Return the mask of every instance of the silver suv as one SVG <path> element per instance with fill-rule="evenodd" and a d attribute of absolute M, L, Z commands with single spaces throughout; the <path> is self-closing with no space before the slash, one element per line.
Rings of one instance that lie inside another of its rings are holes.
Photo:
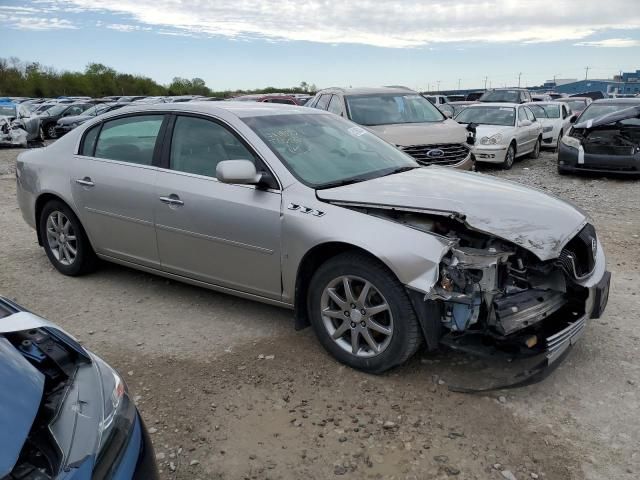
<path fill-rule="evenodd" d="M 412 157 L 422 165 L 435 165 L 448 166 L 468 170 L 472 168 L 474 163 L 467 143 L 468 133 L 467 129 L 444 115 L 429 101 L 418 93 L 407 88 L 399 87 L 382 87 L 378 88 L 331 88 L 319 91 L 307 106 L 328 111 L 347 118 L 365 127 L 388 142 L 393 144 Z"/>

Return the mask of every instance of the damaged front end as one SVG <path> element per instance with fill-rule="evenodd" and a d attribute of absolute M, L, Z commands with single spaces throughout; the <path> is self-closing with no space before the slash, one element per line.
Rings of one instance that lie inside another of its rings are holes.
<path fill-rule="evenodd" d="M 27 138 L 28 134 L 21 123 L 14 118 L 3 116 L 5 117 L 0 117 L 0 145 L 7 146 L 16 146 L 27 147 Z"/>
<path fill-rule="evenodd" d="M 596 286 L 592 288 L 585 286 L 585 282 L 596 270 L 598 243 L 593 225 L 587 224 L 563 248 L 559 258 L 543 261 L 521 247 L 474 232 L 449 230 L 445 233 L 455 243 L 441 261 L 439 281 L 422 300 L 432 304 L 431 311 L 439 312 L 443 332 L 440 343 L 457 350 L 512 363 L 516 360 L 528 360 L 524 369 L 510 374 L 489 388 L 510 386 L 530 381 L 561 357 L 583 332 L 587 319 L 599 317 L 606 306 L 610 275 L 606 271 Z"/>

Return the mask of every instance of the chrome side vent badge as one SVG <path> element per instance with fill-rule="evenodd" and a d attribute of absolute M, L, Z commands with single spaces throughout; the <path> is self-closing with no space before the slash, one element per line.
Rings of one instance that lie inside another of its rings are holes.
<path fill-rule="evenodd" d="M 313 215 L 311 216 L 321 217 L 325 215 L 325 213 L 326 212 L 315 209 L 300 205 L 292 203 L 290 203 L 287 208 L 290 210 L 295 211 L 300 211 L 301 213 L 308 214 Z"/>

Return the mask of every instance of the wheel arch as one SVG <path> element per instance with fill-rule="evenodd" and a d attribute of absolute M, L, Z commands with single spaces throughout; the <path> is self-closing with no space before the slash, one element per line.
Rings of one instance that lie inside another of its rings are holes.
<path fill-rule="evenodd" d="M 387 264 L 371 252 L 361 247 L 346 242 L 332 241 L 316 245 L 310 249 L 303 257 L 299 264 L 295 280 L 294 301 L 295 329 L 298 330 L 308 327 L 310 323 L 307 310 L 307 298 L 309 285 L 312 277 L 317 268 L 330 259 L 340 254 L 351 251 L 360 253 L 373 259 L 383 265 L 397 278 L 395 274 Z"/>
<path fill-rule="evenodd" d="M 78 221 L 86 234 L 87 233 L 74 206 L 59 195 L 51 192 L 43 192 L 36 199 L 34 210 L 34 215 L 38 244 L 43 247 L 42 233 L 40 227 L 40 216 L 45 205 L 49 202 L 53 200 L 59 201 L 67 206 L 75 215 L 78 219 Z M 89 240 L 91 244 L 90 238 Z"/>

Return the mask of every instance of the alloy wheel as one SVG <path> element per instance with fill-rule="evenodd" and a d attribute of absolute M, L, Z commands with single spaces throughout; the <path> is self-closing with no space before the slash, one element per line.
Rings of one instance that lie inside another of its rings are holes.
<path fill-rule="evenodd" d="M 59 211 L 54 211 L 47 217 L 46 229 L 47 241 L 53 255 L 57 261 L 66 266 L 73 264 L 76 259 L 78 246 L 76 234 L 69 218 Z"/>
<path fill-rule="evenodd" d="M 54 139 L 58 136 L 57 135 L 55 128 L 55 125 L 51 125 L 47 127 L 47 136 L 52 139 Z"/>
<path fill-rule="evenodd" d="M 321 299 L 321 310 L 322 322 L 332 340 L 345 351 L 357 357 L 372 357 L 380 354 L 388 347 L 393 335 L 393 317 L 389 304 L 377 288 L 370 282 L 362 278 L 354 276 L 340 276 L 328 283 L 323 292 Z"/>

